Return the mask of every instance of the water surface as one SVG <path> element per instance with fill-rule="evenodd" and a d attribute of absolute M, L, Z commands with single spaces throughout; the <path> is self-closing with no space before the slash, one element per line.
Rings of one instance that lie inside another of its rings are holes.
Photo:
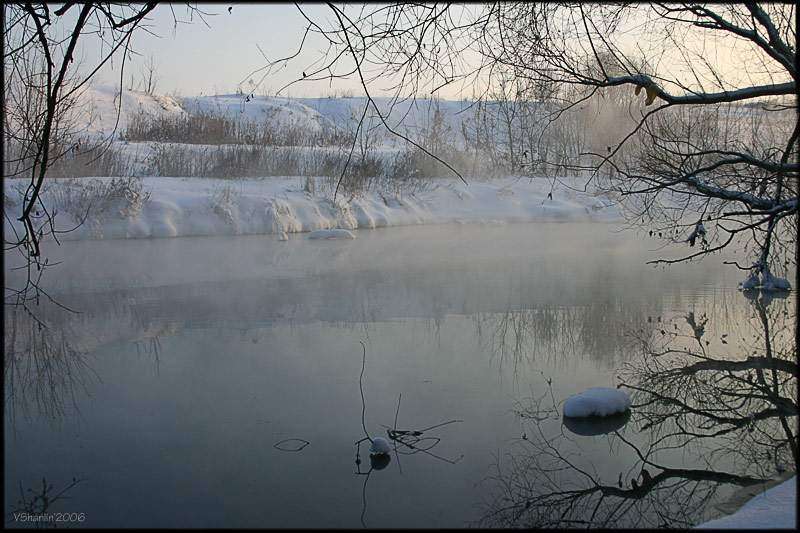
<path fill-rule="evenodd" d="M 262 236 L 75 242 L 51 249 L 52 258 L 65 261 L 49 271 L 44 283 L 55 299 L 81 313 L 73 315 L 43 304 L 39 313 L 49 326 L 43 334 L 22 315 L 6 319 L 6 349 L 18 355 L 12 372 L 7 372 L 5 463 L 6 514 L 13 509 L 21 488 L 39 485 L 43 476 L 57 489 L 80 480 L 51 510 L 86 512 L 85 527 L 460 527 L 482 523 L 496 507 L 495 495 L 509 461 L 534 437 L 523 407 L 545 395 L 557 406 L 570 395 L 591 386 L 616 386 L 621 368 L 638 354 L 630 334 L 685 322 L 687 315 L 706 316 L 709 346 L 735 355 L 741 344 L 733 335 L 754 318 L 753 304 L 734 289 L 740 273 L 721 266 L 721 259 L 663 269 L 644 264 L 657 256 L 649 242 L 605 224 L 529 224 L 408 227 L 359 232 L 356 241 L 311 241 L 296 235 L 288 243 Z M 355 442 L 363 438 L 361 393 L 362 341 L 367 349 L 363 383 L 366 428 L 372 436 L 387 436 L 386 429 L 419 430 L 454 420 L 458 421 L 423 432 L 425 452 L 401 445 L 386 468 L 371 470 L 365 443 L 357 465 Z M 631 467 L 632 454 L 607 435 L 581 436 L 562 430 L 598 474 L 614 481 Z M 22 358 L 27 349 L 45 353 L 58 379 L 36 380 Z M 704 458 L 677 449 L 660 457 L 687 468 L 700 466 Z M 622 431 L 634 443 L 652 436 L 628 423 Z M 274 446 L 291 438 L 280 447 L 305 446 L 293 453 Z M 712 497 L 691 518 L 705 515 Z"/>

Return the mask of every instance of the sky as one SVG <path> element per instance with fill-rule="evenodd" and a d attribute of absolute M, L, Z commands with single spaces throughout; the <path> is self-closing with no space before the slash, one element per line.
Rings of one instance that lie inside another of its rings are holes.
<path fill-rule="evenodd" d="M 294 54 L 299 47 L 307 22 L 294 4 L 201 4 L 197 6 L 204 12 L 205 23 L 194 16 L 193 22 L 175 25 L 174 17 L 187 21 L 191 12 L 184 4 L 160 4 L 149 17 L 147 31 L 138 31 L 133 40 L 133 47 L 139 54 L 126 64 L 125 87 L 129 86 L 132 74 L 134 85 L 142 75 L 143 65 L 150 56 L 154 57 L 158 78 L 157 93 L 183 96 L 234 93 L 240 86 L 245 93 L 272 94 L 290 82 L 302 78 L 302 72 L 325 51 L 324 41 L 312 33 L 304 44 L 301 55 L 267 77 L 253 73 L 267 63 L 262 51 L 270 60 Z M 692 35 L 672 36 L 681 39 L 682 51 L 695 53 L 690 62 L 691 67 L 700 69 L 699 57 L 710 57 L 724 78 L 734 87 L 741 83 L 766 83 L 770 78 L 761 74 L 759 65 L 745 62 L 747 51 L 732 43 L 708 47 L 710 41 L 696 33 Z M 685 65 L 676 46 L 663 40 L 663 36 L 643 34 L 631 31 L 616 36 L 623 45 L 638 53 L 649 45 L 651 49 L 647 53 L 672 75 L 679 75 L 690 87 L 696 79 L 690 71 L 677 73 Z M 281 96 L 296 97 L 312 97 L 347 94 L 360 95 L 362 90 L 356 77 L 347 80 L 321 81 L 302 81 L 280 92 Z M 333 15 L 329 7 L 322 4 L 303 4 L 302 9 L 315 21 L 333 21 Z M 97 76 L 96 83 L 119 83 L 119 61 L 115 60 L 113 69 L 105 69 Z M 453 85 L 438 93 L 441 97 L 452 98 L 466 95 Z M 84 44 L 88 64 L 98 56 L 96 45 Z M 381 94 L 380 88 L 371 84 L 373 94 Z M 715 82 L 710 76 L 703 83 Z"/>
<path fill-rule="evenodd" d="M 132 73 L 136 81 L 148 56 L 153 55 L 159 78 L 157 92 L 186 95 L 231 93 L 236 91 L 237 86 L 250 78 L 249 74 L 266 64 L 259 47 L 272 59 L 289 55 L 298 49 L 305 27 L 305 20 L 293 4 L 215 4 L 198 4 L 203 12 L 208 13 L 204 18 L 208 25 L 195 18 L 191 24 L 174 24 L 173 12 L 167 4 L 159 5 L 151 14 L 148 30 L 158 36 L 141 31 L 133 38 L 133 49 L 140 54 L 124 67 L 126 86 Z M 300 61 L 292 62 L 283 70 L 268 77 L 256 91 L 272 93 L 285 84 L 300 77 L 303 69 L 322 48 L 320 41 L 306 41 L 306 54 Z M 339 80 L 334 87 L 322 82 L 303 82 L 281 93 L 287 96 L 320 96 L 348 90 L 358 92 L 359 86 L 356 80 L 346 81 Z M 109 69 L 99 74 L 98 83 L 119 82 L 119 61 L 113 71 Z M 328 15 L 327 7 L 320 5 L 306 5 L 302 8 L 309 14 Z M 173 9 L 179 20 L 188 20 L 189 11 L 184 5 L 176 4 Z M 249 92 L 249 84 L 245 83 L 244 90 Z M 256 82 L 261 76 L 252 76 Z"/>

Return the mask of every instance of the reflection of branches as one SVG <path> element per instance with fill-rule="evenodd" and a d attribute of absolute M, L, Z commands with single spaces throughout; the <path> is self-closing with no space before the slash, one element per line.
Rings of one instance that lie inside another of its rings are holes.
<path fill-rule="evenodd" d="M 64 415 L 69 403 L 76 407 L 76 392 L 80 389 L 86 390 L 89 380 L 97 377 L 85 359 L 85 354 L 68 342 L 64 331 L 40 326 L 37 320 L 26 315 L 21 311 L 13 310 L 6 315 L 5 361 L 6 402 L 12 418 L 20 408 L 26 414 L 32 405 L 42 415 L 48 418 L 56 418 Z"/>
<path fill-rule="evenodd" d="M 393 427 L 382 425 L 386 430 L 388 438 L 394 445 L 395 454 L 401 453 L 405 455 L 411 455 L 421 452 L 425 453 L 437 459 L 453 464 L 460 460 L 462 456 L 455 460 L 448 459 L 434 454 L 429 451 L 440 443 L 441 439 L 437 437 L 425 437 L 424 433 L 431 430 L 462 421 L 454 419 L 432 425 L 423 429 L 401 430 L 397 429 L 397 423 L 399 416 L 402 394 L 399 395 Z M 359 387 L 362 403 L 361 424 L 365 437 L 357 441 L 356 465 L 360 466 L 360 444 L 366 441 L 374 442 L 366 428 L 365 419 L 366 403 L 363 391 L 363 379 L 366 361 L 366 345 L 361 341 L 362 349 L 362 366 L 359 381 Z M 397 448 L 398 443 L 401 449 Z"/>
<path fill-rule="evenodd" d="M 455 423 L 462 422 L 462 420 L 450 420 L 432 425 L 421 429 L 403 430 L 397 429 L 402 393 L 398 398 L 393 427 L 382 425 L 386 431 L 400 469 L 400 455 L 414 455 L 421 452 L 443 462 L 454 464 L 463 459 L 463 454 L 456 459 L 451 459 L 435 454 L 431 450 L 441 443 L 441 437 L 425 437 L 425 432 Z M 366 428 L 365 419 L 366 403 L 363 391 L 363 379 L 366 361 L 366 344 L 361 340 L 362 350 L 362 365 L 359 382 L 362 404 L 361 422 L 365 437 L 355 442 L 356 448 L 356 455 L 355 460 L 356 470 L 355 474 L 364 476 L 362 491 L 362 501 L 361 524 L 366 527 L 364 520 L 367 506 L 366 487 L 370 476 L 374 470 L 381 470 L 388 466 L 390 459 L 390 454 L 381 452 L 375 453 L 370 449 L 370 468 L 365 473 L 361 469 L 361 444 L 368 440 L 371 444 L 375 441 L 369 434 Z"/>
<path fill-rule="evenodd" d="M 706 468 L 672 467 L 658 462 L 652 457 L 654 450 L 642 451 L 642 447 L 617 431 L 610 438 L 611 443 L 622 443 L 624 452 L 615 454 L 621 459 L 626 459 L 627 473 L 618 472 L 615 484 L 610 474 L 598 473 L 596 465 L 585 459 L 581 445 L 559 433 L 550 434 L 546 428 L 556 423 L 555 410 L 538 411 L 536 406 L 525 417 L 533 422 L 533 428 L 521 443 L 521 453 L 507 457 L 510 463 L 504 470 L 498 466 L 496 475 L 489 479 L 495 486 L 494 497 L 480 523 L 485 526 L 561 527 L 661 527 L 693 524 L 714 497 L 719 487 L 725 484 L 748 486 L 764 482 L 762 478 Z"/>
<path fill-rule="evenodd" d="M 645 429 L 656 428 L 664 444 L 677 437 L 681 444 L 715 438 L 715 453 L 736 456 L 753 465 L 797 462 L 797 437 L 789 425 L 789 419 L 798 417 L 796 346 L 785 333 L 786 318 L 778 304 L 769 317 L 765 303 L 758 299 L 754 303 L 760 346 L 751 346 L 753 356 L 735 359 L 712 356 L 692 325 L 693 335 L 686 337 L 671 332 L 661 340 L 639 337 L 644 355 L 637 362 L 628 366 L 623 373 L 627 388 L 636 391 L 639 402 L 636 410 Z M 790 457 L 780 457 L 790 451 Z"/>
<path fill-rule="evenodd" d="M 629 341 L 617 333 L 621 323 L 632 324 L 637 328 L 645 323 L 645 313 L 640 309 L 622 308 L 616 316 L 609 316 L 608 307 L 603 301 L 592 305 L 577 307 L 543 307 L 528 309 L 511 309 L 502 313 L 487 313 L 477 315 L 474 320 L 479 340 L 498 365 L 512 364 L 515 376 L 521 366 L 546 357 L 547 363 L 562 363 L 573 359 L 577 353 L 590 354 L 607 364 L 613 362 L 615 356 L 623 352 Z"/>
<path fill-rule="evenodd" d="M 648 527 L 680 524 L 689 525 L 714 495 L 720 484 L 731 483 L 741 486 L 748 486 L 763 482 L 760 478 L 699 469 L 667 468 L 652 476 L 645 466 L 641 468 L 639 475 L 630 480 L 630 488 L 623 486 L 621 472 L 617 485 L 607 482 L 603 483 L 599 475 L 584 470 L 547 440 L 534 438 L 526 441 L 531 447 L 520 457 L 510 457 L 511 465 L 509 476 L 500 472 L 493 480 L 498 482 L 500 490 L 489 510 L 482 520 L 483 525 L 550 527 L 581 525 L 600 527 Z M 582 473 L 583 484 L 562 484 L 561 472 L 569 471 Z"/>
<path fill-rule="evenodd" d="M 519 444 L 521 453 L 508 456 L 508 463 L 488 479 L 495 490 L 480 525 L 543 527 L 687 527 L 704 519 L 711 503 L 721 498 L 720 488 L 754 486 L 765 482 L 788 469 L 796 469 L 798 444 L 796 428 L 798 416 L 796 346 L 786 334 L 786 323 L 794 319 L 783 313 L 785 304 L 771 307 L 759 299 L 754 303 L 755 329 L 761 346 L 755 355 L 742 359 L 713 356 L 703 334 L 706 323 L 689 314 L 682 329 L 668 332 L 659 325 L 651 334 L 639 333 L 643 355 L 622 370 L 623 386 L 635 392 L 631 424 L 637 431 L 614 430 L 607 438 L 609 447 L 600 458 L 588 451 L 599 439 L 574 438 L 565 434 L 559 420 L 555 397 L 551 394 L 552 406 L 546 405 L 547 393 L 520 403 L 515 410 L 526 429 Z"/>
<path fill-rule="evenodd" d="M 383 427 L 387 430 L 387 434 L 394 447 L 395 454 L 412 455 L 422 452 L 436 459 L 452 464 L 457 463 L 464 456 L 462 455 L 455 459 L 450 459 L 437 455 L 430 451 L 441 442 L 441 438 L 437 437 L 425 437 L 424 434 L 431 430 L 462 421 L 456 419 L 443 422 L 418 430 L 401 430 L 397 429 L 397 420 L 399 415 L 400 403 L 402 395 L 398 396 L 398 402 L 393 429 L 384 425 Z"/>
<path fill-rule="evenodd" d="M 144 354 L 153 354 L 157 372 L 160 365 L 160 359 L 161 345 L 158 334 L 148 338 L 147 341 L 143 340 L 138 340 L 134 342 L 138 354 L 144 352 Z"/>
<path fill-rule="evenodd" d="M 53 485 L 48 483 L 44 476 L 42 479 L 42 486 L 40 490 L 34 490 L 32 487 L 25 490 L 21 482 L 19 486 L 20 494 L 20 498 L 17 503 L 11 506 L 11 514 L 14 515 L 20 513 L 31 515 L 44 515 L 58 500 L 69 499 L 65 494 L 77 485 L 84 480 L 77 478 L 72 478 L 72 481 L 54 495 L 53 492 Z"/>

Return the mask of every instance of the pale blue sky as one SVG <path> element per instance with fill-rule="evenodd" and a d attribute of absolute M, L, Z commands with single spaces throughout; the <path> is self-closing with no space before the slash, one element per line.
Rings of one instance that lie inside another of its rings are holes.
<path fill-rule="evenodd" d="M 305 20 L 293 4 L 200 4 L 199 9 L 216 15 L 204 17 L 210 28 L 197 19 L 192 24 L 180 24 L 174 29 L 173 14 L 168 4 L 161 4 L 153 11 L 148 29 L 161 37 L 156 37 L 141 31 L 134 37 L 133 48 L 142 55 L 125 66 L 125 80 L 126 86 L 132 72 L 138 78 L 145 57 L 154 54 L 160 80 L 158 86 L 158 93 L 180 92 L 184 95 L 234 92 L 239 82 L 247 79 L 249 73 L 265 64 L 257 45 L 271 58 L 285 57 L 297 49 L 305 27 Z M 305 56 L 298 61 L 290 62 L 286 69 L 274 74 L 264 81 L 259 92 L 266 90 L 273 92 L 286 83 L 300 76 L 303 69 L 323 47 L 320 41 L 307 40 Z M 330 89 L 328 83 L 302 82 L 282 94 L 294 96 L 317 96 L 348 89 L 357 92 L 359 87 L 355 80 L 338 82 Z M 106 83 L 119 80 L 119 61 L 115 61 L 113 72 L 106 69 L 97 80 Z M 304 5 L 303 9 L 310 14 L 327 18 L 329 11 L 324 5 Z M 172 7 L 180 20 L 188 20 L 188 10 L 181 4 Z M 91 51 L 86 51 L 87 58 L 91 58 Z M 261 76 L 253 76 L 257 82 Z M 228 13 L 229 5 L 234 8 Z"/>
<path fill-rule="evenodd" d="M 163 94 L 175 91 L 182 95 L 234 93 L 240 82 L 248 80 L 250 73 L 266 64 L 258 46 L 272 59 L 286 56 L 296 51 L 307 23 L 294 4 L 199 4 L 200 9 L 209 14 L 205 18 L 208 26 L 199 20 L 174 27 L 172 10 L 169 4 L 159 4 L 151 16 L 148 28 L 160 38 L 139 30 L 133 41 L 134 49 L 141 54 L 126 65 L 125 86 L 129 83 L 130 75 L 139 78 L 145 58 L 152 54 L 155 58 L 159 80 L 156 91 Z M 743 77 L 747 83 L 765 83 L 769 78 L 760 72 L 759 66 L 745 63 L 749 51 L 726 40 L 706 50 L 714 40 L 687 34 L 681 37 L 688 48 L 698 48 L 695 53 L 711 59 L 725 79 L 734 84 Z M 287 83 L 298 78 L 325 49 L 323 40 L 312 33 L 304 46 L 303 54 L 289 63 L 285 68 L 269 76 L 256 89 L 244 83 L 243 91 L 272 94 Z M 683 64 L 674 47 L 657 36 L 634 33 L 616 36 L 619 42 L 635 51 L 651 46 L 649 53 L 667 69 L 674 74 Z M 322 96 L 345 91 L 355 94 L 361 94 L 359 82 L 354 78 L 349 80 L 336 79 L 333 83 L 304 81 L 282 92 L 283 96 Z M 325 4 L 301 4 L 305 12 L 315 21 L 333 21 L 333 14 Z M 119 58 L 115 58 L 114 70 L 106 69 L 97 77 L 100 83 L 119 83 Z M 97 44 L 86 41 L 83 49 L 88 65 L 98 60 Z M 188 19 L 189 11 L 185 4 L 175 4 L 173 10 L 180 20 Z M 453 87 L 441 92 L 439 96 L 452 97 L 465 88 Z M 687 73 L 681 73 L 685 83 L 692 85 L 694 78 Z M 381 94 L 379 84 L 371 84 L 372 94 Z M 692 60 L 691 67 L 703 69 L 698 60 Z M 261 81 L 261 75 L 252 75 L 254 81 Z"/>

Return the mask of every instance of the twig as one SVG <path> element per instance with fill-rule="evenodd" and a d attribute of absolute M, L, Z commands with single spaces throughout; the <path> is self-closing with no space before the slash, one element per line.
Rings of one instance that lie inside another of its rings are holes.
<path fill-rule="evenodd" d="M 362 364 L 361 373 L 359 379 L 359 386 L 361 398 L 362 405 L 362 409 L 361 420 L 362 428 L 367 439 L 371 442 L 373 442 L 366 428 L 365 421 L 365 399 L 363 389 L 363 384 L 362 382 L 365 369 L 366 355 L 366 347 L 364 341 L 359 341 L 362 346 Z"/>

